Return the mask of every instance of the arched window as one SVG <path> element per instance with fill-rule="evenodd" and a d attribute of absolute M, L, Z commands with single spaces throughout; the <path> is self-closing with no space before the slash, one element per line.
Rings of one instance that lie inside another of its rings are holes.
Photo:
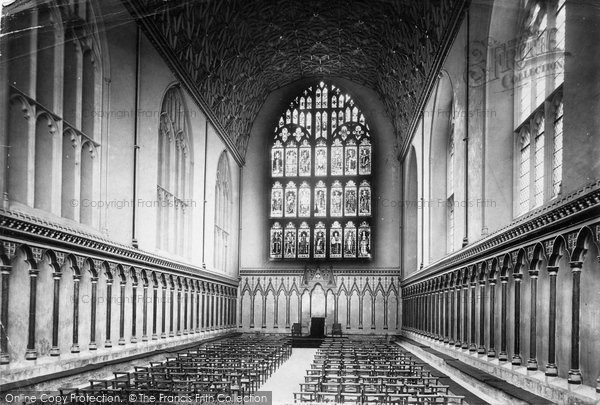
<path fill-rule="evenodd" d="M 515 106 L 516 110 L 515 133 L 518 138 L 516 151 L 519 155 L 518 162 L 519 203 L 517 209 L 517 215 L 522 215 L 530 209 L 543 205 L 545 201 L 558 195 L 562 178 L 562 87 L 564 71 L 565 21 L 565 0 L 553 1 L 530 0 L 525 2 L 518 44 L 519 53 L 515 65 L 514 83 L 515 87 Z M 545 148 L 552 150 L 552 164 L 546 164 Z M 551 183 L 546 181 L 549 175 L 552 179 Z M 554 125 L 545 126 L 546 121 Z M 526 162 L 529 166 L 524 168 Z"/>
<path fill-rule="evenodd" d="M 159 133 L 159 154 L 157 194 L 158 201 L 157 234 L 157 248 L 182 256 L 189 255 L 189 225 L 191 221 L 191 207 L 190 202 L 192 179 L 191 167 L 192 163 L 190 143 L 188 133 L 188 119 L 181 91 L 177 86 L 168 89 L 164 97 L 161 110 Z"/>
<path fill-rule="evenodd" d="M 231 205 L 231 178 L 228 155 L 224 150 L 220 156 L 217 169 L 217 175 L 215 189 L 215 219 L 214 252 L 214 265 L 216 269 L 226 273 L 228 266 L 228 258 L 231 228 L 230 230 Z"/>
<path fill-rule="evenodd" d="M 455 212 L 454 207 L 454 162 L 455 148 L 453 131 L 452 130 L 448 138 L 449 138 L 447 161 L 447 176 L 448 174 L 446 185 L 447 201 L 446 205 L 447 213 L 447 252 L 449 253 L 454 251 Z"/>
<path fill-rule="evenodd" d="M 270 152 L 271 197 L 270 206 L 270 259 L 316 259 L 335 258 L 346 259 L 371 257 L 371 246 L 372 190 L 371 186 L 372 142 L 370 131 L 363 114 L 350 96 L 336 86 L 321 82 L 307 88 L 286 107 L 276 126 Z"/>

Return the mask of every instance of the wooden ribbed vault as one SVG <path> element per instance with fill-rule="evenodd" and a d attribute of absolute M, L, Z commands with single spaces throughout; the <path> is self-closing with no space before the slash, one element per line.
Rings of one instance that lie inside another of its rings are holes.
<path fill-rule="evenodd" d="M 171 65 L 186 83 L 197 90 L 196 97 L 212 111 L 211 120 L 237 151 L 242 160 L 247 146 L 251 125 L 264 100 L 271 91 L 301 78 L 321 77 L 342 77 L 362 84 L 378 92 L 394 125 L 399 147 L 405 142 L 414 116 L 450 40 L 466 0 L 176 0 L 124 0 Z"/>

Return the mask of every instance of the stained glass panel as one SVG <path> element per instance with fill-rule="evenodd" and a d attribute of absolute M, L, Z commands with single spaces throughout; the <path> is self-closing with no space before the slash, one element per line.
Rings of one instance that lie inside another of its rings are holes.
<path fill-rule="evenodd" d="M 311 197 L 311 192 L 310 187 L 307 182 L 303 182 L 300 187 L 298 197 L 298 217 L 310 217 Z"/>
<path fill-rule="evenodd" d="M 325 232 L 326 232 L 324 224 L 322 222 L 318 222 L 314 230 L 314 258 L 326 258 L 326 236 Z"/>
<path fill-rule="evenodd" d="M 299 229 L 298 234 L 298 258 L 310 258 L 310 228 L 306 222 L 302 222 Z"/>
<path fill-rule="evenodd" d="M 346 143 L 345 150 L 345 175 L 357 175 L 357 149 L 356 144 L 354 140 L 350 140 Z"/>
<path fill-rule="evenodd" d="M 359 189 L 359 200 L 358 204 L 359 208 L 359 216 L 371 216 L 371 189 L 370 185 L 368 181 L 365 180 L 361 182 Z"/>
<path fill-rule="evenodd" d="M 352 258 L 356 257 L 356 228 L 353 222 L 349 221 L 346 225 L 344 229 L 344 238 L 343 243 L 344 241 L 343 258 Z"/>
<path fill-rule="evenodd" d="M 331 191 L 331 208 L 330 215 L 333 217 L 341 217 L 343 212 L 343 195 L 342 186 L 339 181 L 335 181 L 332 186 Z"/>
<path fill-rule="evenodd" d="M 320 144 L 315 148 L 315 176 L 327 176 L 327 148 L 324 142 Z"/>
<path fill-rule="evenodd" d="M 284 245 L 284 258 L 296 258 L 296 229 L 293 223 L 289 222 L 286 226 L 285 230 Z"/>
<path fill-rule="evenodd" d="M 327 190 L 323 181 L 319 181 L 315 188 L 315 200 L 314 217 L 325 217 L 327 214 Z"/>
<path fill-rule="evenodd" d="M 363 222 L 359 228 L 358 249 L 358 257 L 365 258 L 371 258 L 371 232 L 370 227 L 367 222 Z"/>
<path fill-rule="evenodd" d="M 342 233 L 342 229 L 339 222 L 335 221 L 332 225 L 330 231 L 330 258 L 342 258 L 342 244 L 343 240 Z"/>
<path fill-rule="evenodd" d="M 285 192 L 285 217 L 296 217 L 297 209 L 297 191 L 296 186 L 294 182 L 290 182 L 286 185 Z"/>
<path fill-rule="evenodd" d="M 341 141 L 337 138 L 333 143 L 331 150 L 331 176 L 339 176 L 343 175 L 343 160 L 344 162 L 343 153 L 343 147 Z"/>
<path fill-rule="evenodd" d="M 347 181 L 344 191 L 344 216 L 356 216 L 357 208 L 357 191 L 355 183 L 352 181 Z"/>
<path fill-rule="evenodd" d="M 271 195 L 271 217 L 277 218 L 283 216 L 283 188 L 280 182 L 275 182 L 272 188 Z"/>
<path fill-rule="evenodd" d="M 282 247 L 283 231 L 279 222 L 275 222 L 271 228 L 270 235 L 270 257 L 274 259 L 281 258 L 282 256 Z"/>
<path fill-rule="evenodd" d="M 304 140 L 300 148 L 299 171 L 299 176 L 311 176 L 311 149 L 310 145 L 307 140 Z"/>
<path fill-rule="evenodd" d="M 295 142 L 291 141 L 286 147 L 285 164 L 285 175 L 289 177 L 292 176 L 297 176 L 297 167 L 298 169 L 297 161 L 297 154 L 298 149 Z"/>

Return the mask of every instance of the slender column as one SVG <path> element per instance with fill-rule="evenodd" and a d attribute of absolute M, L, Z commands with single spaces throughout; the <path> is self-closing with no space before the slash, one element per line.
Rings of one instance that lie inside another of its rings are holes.
<path fill-rule="evenodd" d="M 201 318 L 202 316 L 201 323 L 201 330 L 203 333 L 206 329 L 206 299 L 206 294 L 204 290 L 203 289 L 201 296 Z M 251 307 L 253 308 L 254 301 L 251 298 Z M 253 323 L 251 323 L 250 327 L 253 327 Z M 253 314 L 253 309 L 251 311 Z"/>
<path fill-rule="evenodd" d="M 197 333 L 201 331 L 200 316 L 201 316 L 200 307 L 200 291 L 196 289 L 196 327 L 195 332 Z"/>
<path fill-rule="evenodd" d="M 158 297 L 158 286 L 157 284 L 153 284 L 153 304 L 152 302 L 153 309 L 152 330 L 152 340 L 156 340 L 158 339 L 157 328 L 157 319 Z"/>
<path fill-rule="evenodd" d="M 350 321 L 351 317 L 351 296 L 349 295 L 347 295 L 347 316 L 346 329 L 350 329 L 351 327 Z"/>
<path fill-rule="evenodd" d="M 2 296 L 0 318 L 0 323 L 2 327 L 0 327 L 0 364 L 9 364 L 10 360 L 10 357 L 8 353 L 8 338 L 6 330 L 8 326 L 9 314 L 8 308 L 9 302 L 9 294 L 11 266 L 7 265 L 2 265 L 0 274 L 1 280 L 1 286 Z"/>
<path fill-rule="evenodd" d="M 549 328 L 548 335 L 549 333 L 548 352 L 548 363 L 546 366 L 546 370 L 545 374 L 548 376 L 558 376 L 558 367 L 556 363 L 556 301 L 556 284 L 557 280 L 558 266 L 548 266 L 547 268 L 549 275 L 550 290 L 549 303 Z"/>
<path fill-rule="evenodd" d="M 143 310 L 142 331 L 142 341 L 148 341 L 147 330 L 147 311 L 148 307 L 147 303 L 148 299 L 148 288 L 147 284 L 144 284 L 143 287 L 143 297 L 142 295 L 143 303 L 142 302 Z"/>
<path fill-rule="evenodd" d="M 119 332 L 119 336 L 118 345 L 125 345 L 124 333 L 125 313 L 125 292 L 126 282 L 121 280 L 120 287 L 120 315 Z"/>
<path fill-rule="evenodd" d="M 449 343 L 451 337 L 450 326 L 451 311 L 450 300 L 450 288 L 446 288 L 444 291 L 445 299 L 445 311 L 444 315 L 445 321 L 444 334 L 444 338 L 443 342 L 445 343 Z"/>
<path fill-rule="evenodd" d="M 174 309 L 175 304 L 174 295 L 174 287 L 171 287 L 169 291 L 169 299 L 170 303 L 169 308 L 169 337 L 173 337 L 174 335 L 174 313 L 175 307 Z"/>
<path fill-rule="evenodd" d="M 132 312 L 131 317 L 132 317 L 131 330 L 131 336 L 130 343 L 137 343 L 137 298 L 138 300 L 137 293 L 137 282 L 134 281 L 132 285 L 132 299 L 131 308 Z"/>
<path fill-rule="evenodd" d="M 106 332 L 105 347 L 108 348 L 112 347 L 111 336 L 111 326 L 112 292 L 112 285 L 113 279 L 107 279 L 106 292 L 106 321 L 105 326 Z"/>
<path fill-rule="evenodd" d="M 28 329 L 28 342 L 25 357 L 28 360 L 33 360 L 37 359 L 37 351 L 35 348 L 35 332 L 36 308 L 37 286 L 37 282 L 38 270 L 29 270 L 30 282 L 29 310 Z"/>
<path fill-rule="evenodd" d="M 471 329 L 470 331 L 471 333 L 469 351 L 477 351 L 476 338 L 476 321 L 475 323 L 476 315 L 476 281 L 471 284 L 470 296 L 471 294 L 471 323 L 470 327 Z"/>
<path fill-rule="evenodd" d="M 184 295 L 184 329 L 183 334 L 186 335 L 193 332 L 193 293 L 188 293 L 188 290 L 185 290 Z M 188 320 L 189 322 L 189 330 L 188 327 Z"/>
<path fill-rule="evenodd" d="M 254 312 L 255 296 L 253 293 L 251 296 L 250 319 L 250 328 L 254 328 Z M 299 309 L 299 319 L 301 316 L 300 311 L 301 307 L 301 303 L 300 298 L 299 296 L 299 305 L 298 303 Z"/>
<path fill-rule="evenodd" d="M 456 286 L 456 308 L 457 306 L 456 313 L 456 336 L 455 347 L 462 347 L 461 338 L 461 297 L 460 293 L 461 291 L 460 286 Z"/>
<path fill-rule="evenodd" d="M 59 311 L 60 307 L 60 282 L 62 273 L 58 272 L 53 272 L 53 279 L 54 293 L 53 298 L 52 337 L 52 346 L 50 352 L 50 356 L 60 356 L 60 349 L 58 345 L 58 341 L 59 321 L 60 315 Z"/>
<path fill-rule="evenodd" d="M 299 294 L 298 297 L 298 323 L 302 324 L 302 294 Z"/>
<path fill-rule="evenodd" d="M 437 293 L 436 297 L 437 303 L 437 315 L 436 328 L 437 340 L 442 342 L 443 338 L 443 324 L 442 326 L 443 318 L 443 291 L 440 289 Z"/>
<path fill-rule="evenodd" d="M 529 358 L 527 362 L 527 370 L 538 370 L 537 355 L 537 343 L 536 339 L 537 331 L 537 320 L 536 316 L 537 298 L 537 283 L 539 271 L 535 270 L 531 270 L 529 271 L 531 287 L 530 314 L 530 335 L 529 354 Z"/>
<path fill-rule="evenodd" d="M 274 294 L 274 328 L 278 328 L 278 306 L 279 296 L 277 293 L 276 297 Z"/>
<path fill-rule="evenodd" d="M 522 365 L 522 359 L 520 355 L 520 311 L 521 313 L 520 287 L 522 278 L 522 274 L 514 274 L 514 340 L 514 351 L 511 363 L 514 365 Z"/>
<path fill-rule="evenodd" d="M 450 301 L 449 314 L 450 312 L 450 320 L 449 339 L 448 343 L 451 345 L 455 345 L 455 319 L 456 313 L 455 300 L 455 296 L 456 290 L 453 288 L 449 288 L 448 293 L 449 293 Z"/>
<path fill-rule="evenodd" d="M 489 279 L 490 296 L 489 319 L 489 348 L 487 354 L 488 357 L 492 358 L 496 356 L 495 345 L 495 293 L 496 279 L 494 278 Z"/>
<path fill-rule="evenodd" d="M 79 353 L 80 351 L 78 342 L 79 334 L 79 294 L 81 275 L 75 274 L 73 278 L 73 326 L 72 345 L 70 351 L 73 353 Z"/>
<path fill-rule="evenodd" d="M 388 329 L 388 295 L 384 296 L 384 320 L 383 329 L 386 330 Z M 336 316 L 336 323 L 337 321 L 337 303 L 338 305 L 337 298 L 336 299 L 335 304 L 336 310 L 335 308 Z"/>
<path fill-rule="evenodd" d="M 94 276 L 91 279 L 91 298 L 90 329 L 90 339 L 89 350 L 97 350 L 96 335 L 96 316 L 97 294 L 97 284 L 98 278 Z"/>
<path fill-rule="evenodd" d="M 364 294 L 360 294 L 359 297 L 359 324 L 358 328 L 361 329 L 363 328 L 363 302 Z"/>
<path fill-rule="evenodd" d="M 376 328 L 375 323 L 375 310 L 376 298 L 377 297 L 373 296 L 371 298 L 371 329 L 375 329 Z"/>
<path fill-rule="evenodd" d="M 572 294 L 572 314 L 571 337 L 571 361 L 568 380 L 568 383 L 573 384 L 582 384 L 582 378 L 579 361 L 580 359 L 580 349 L 579 345 L 580 331 L 580 281 L 583 262 L 570 262 L 573 278 L 572 285 L 573 289 Z"/>
<path fill-rule="evenodd" d="M 469 319 L 469 303 L 468 305 L 469 286 L 468 282 L 464 284 L 463 303 L 463 325 L 462 340 L 463 340 L 461 348 L 464 349 L 469 349 Z"/>
<path fill-rule="evenodd" d="M 286 313 L 285 328 L 289 329 L 290 327 L 290 301 L 291 297 L 290 294 L 286 294 Z"/>
<path fill-rule="evenodd" d="M 266 301 L 267 295 L 263 294 L 262 299 L 262 319 L 261 328 L 266 328 Z"/>
<path fill-rule="evenodd" d="M 339 299 L 339 295 L 335 294 L 337 295 L 334 295 L 334 323 L 339 323 L 338 320 L 338 315 Z"/>
<path fill-rule="evenodd" d="M 182 335 L 181 326 L 181 300 L 182 296 L 180 287 L 179 289 L 178 287 L 177 294 L 177 312 L 176 316 L 177 318 L 177 322 L 176 327 L 177 325 L 176 333 L 177 337 Z"/>
<path fill-rule="evenodd" d="M 479 346 L 477 350 L 478 354 L 486 354 L 485 343 L 485 281 L 481 280 L 479 284 L 480 288 L 480 298 L 479 303 L 480 301 L 479 316 Z"/>
<path fill-rule="evenodd" d="M 216 294 L 212 293 L 210 295 L 210 330 L 214 330 L 215 328 L 215 295 Z"/>
<path fill-rule="evenodd" d="M 499 361 L 508 361 L 507 347 L 506 349 L 507 339 L 507 290 L 508 276 L 501 276 L 502 299 L 501 306 L 501 343 L 500 352 L 498 357 Z"/>
<path fill-rule="evenodd" d="M 162 285 L 162 297 L 161 310 L 162 308 L 161 315 L 161 339 L 167 338 L 166 337 L 166 303 L 167 299 L 166 292 L 167 290 L 166 285 Z"/>

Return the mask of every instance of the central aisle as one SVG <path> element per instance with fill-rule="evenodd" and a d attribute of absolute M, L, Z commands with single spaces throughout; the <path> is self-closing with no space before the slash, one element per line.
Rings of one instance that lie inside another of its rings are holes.
<path fill-rule="evenodd" d="M 294 404 L 293 392 L 300 392 L 300 383 L 304 381 L 304 377 L 312 362 L 317 349 L 313 348 L 293 348 L 291 356 L 259 389 L 259 391 L 271 391 L 272 395 L 273 405 Z"/>

